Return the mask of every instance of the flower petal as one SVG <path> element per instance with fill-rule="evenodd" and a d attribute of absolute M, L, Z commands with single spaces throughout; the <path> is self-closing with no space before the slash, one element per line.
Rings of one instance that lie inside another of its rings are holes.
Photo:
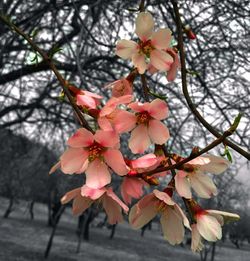
<path fill-rule="evenodd" d="M 129 209 L 117 196 L 110 187 L 109 189 L 108 187 L 107 192 L 108 193 L 106 193 L 108 197 L 112 198 L 115 202 L 119 204 L 126 213 L 130 210 Z"/>
<path fill-rule="evenodd" d="M 153 192 L 156 197 L 160 200 L 164 202 L 166 205 L 170 205 L 172 206 L 176 204 L 167 193 L 159 191 L 160 190 L 154 189 Z"/>
<path fill-rule="evenodd" d="M 99 95 L 92 92 L 91 92 L 84 90 L 84 92 L 83 90 L 84 94 L 90 97 L 92 97 L 96 99 L 102 99 L 103 97 Z"/>
<path fill-rule="evenodd" d="M 197 226 L 196 224 L 192 224 L 191 227 L 192 231 L 192 235 L 191 250 L 194 252 L 200 252 L 203 248 L 204 246 L 201 241 L 202 240 L 199 232 L 198 231 Z"/>
<path fill-rule="evenodd" d="M 131 136 L 129 140 L 129 147 L 133 153 L 142 153 L 150 146 L 151 142 L 149 137 L 147 128 L 145 125 L 141 124 L 140 124 L 131 132 Z"/>
<path fill-rule="evenodd" d="M 198 168 L 200 168 L 200 166 L 208 164 L 210 161 L 211 160 L 207 157 L 199 156 L 199 157 L 192 159 L 194 160 L 189 161 L 189 164 L 196 165 L 198 165 Z"/>
<path fill-rule="evenodd" d="M 146 41 L 151 35 L 153 31 L 154 25 L 154 21 L 152 15 L 148 12 L 140 12 L 137 17 L 136 20 L 136 28 L 135 32 L 139 38 L 143 41 Z"/>
<path fill-rule="evenodd" d="M 121 185 L 121 193 L 125 203 L 131 203 L 131 197 L 134 198 L 140 198 L 143 194 L 143 186 L 145 185 L 144 181 L 141 180 L 137 178 L 129 177 L 125 177 Z"/>
<path fill-rule="evenodd" d="M 163 144 L 168 140 L 170 136 L 168 128 L 161 122 L 158 120 L 150 120 L 149 122 L 148 133 L 153 143 L 158 144 Z"/>
<path fill-rule="evenodd" d="M 63 153 L 60 159 L 61 163 L 61 170 L 66 174 L 72 174 L 80 170 L 87 159 L 88 155 L 88 152 L 81 148 L 69 148 Z"/>
<path fill-rule="evenodd" d="M 139 102 L 134 102 L 132 103 L 131 103 L 127 106 L 130 108 L 134 111 L 136 112 L 140 112 L 149 111 L 150 107 L 150 103 L 148 102 L 143 103 Z"/>
<path fill-rule="evenodd" d="M 202 237 L 209 241 L 215 242 L 216 241 L 222 237 L 222 231 L 221 226 L 215 217 L 211 216 L 207 214 L 202 214 L 197 216 L 197 228 Z"/>
<path fill-rule="evenodd" d="M 95 141 L 97 141 L 101 146 L 106 147 L 111 147 L 111 148 L 116 146 L 119 142 L 119 137 L 115 131 L 109 131 L 97 130 L 94 136 Z"/>
<path fill-rule="evenodd" d="M 89 162 L 87 158 L 86 160 L 82 166 L 79 170 L 74 173 L 79 174 L 81 174 L 85 172 L 85 171 L 88 167 Z"/>
<path fill-rule="evenodd" d="M 98 189 L 103 187 L 111 182 L 111 176 L 108 169 L 107 165 L 102 161 L 98 159 L 93 160 L 95 161 L 90 162 L 88 167 L 86 171 L 85 170 L 86 178 L 86 185 L 91 188 Z"/>
<path fill-rule="evenodd" d="M 57 163 L 52 166 L 49 172 L 49 175 L 53 173 L 59 168 L 61 168 L 61 163 L 59 160 Z"/>
<path fill-rule="evenodd" d="M 102 198 L 102 203 L 106 213 L 108 217 L 108 222 L 111 224 L 115 224 L 119 223 L 123 221 L 123 217 L 121 212 L 121 208 L 117 202 L 115 201 L 110 197 L 106 195 L 105 194 Z"/>
<path fill-rule="evenodd" d="M 90 200 L 92 199 L 85 197 L 83 197 L 80 195 L 76 197 L 73 202 L 72 210 L 74 215 L 78 215 L 83 213 L 86 209 L 90 207 L 93 202 L 93 200 Z"/>
<path fill-rule="evenodd" d="M 124 40 L 120 40 L 117 42 L 115 54 L 124 59 L 131 59 L 134 53 L 137 51 L 138 45 L 136 42 L 129 40 L 122 39 Z"/>
<path fill-rule="evenodd" d="M 171 49 L 168 49 L 167 52 L 172 56 L 174 61 L 173 62 L 170 67 L 170 68 L 167 73 L 167 79 L 170 83 L 170 81 L 174 81 L 176 77 L 177 73 L 177 70 L 181 67 L 180 64 L 178 53 L 177 53 Z"/>
<path fill-rule="evenodd" d="M 114 130 L 110 121 L 105 117 L 98 117 L 98 124 L 102 130 L 107 131 L 114 131 Z"/>
<path fill-rule="evenodd" d="M 148 113 L 149 111 L 150 116 L 158 120 L 162 120 L 166 118 L 167 118 L 168 114 L 168 108 L 166 102 L 160 99 L 155 99 L 150 103 Z"/>
<path fill-rule="evenodd" d="M 184 237 L 184 231 L 185 233 L 184 227 L 182 223 L 182 219 L 177 212 L 172 209 L 173 208 L 168 207 L 162 214 L 160 221 L 161 222 L 163 234 L 165 239 L 172 245 L 179 244 L 183 241 Z"/>
<path fill-rule="evenodd" d="M 115 97 L 120 97 L 126 95 L 132 95 L 133 93 L 133 91 L 131 83 L 126 79 L 122 79 L 118 81 L 117 82 L 117 83 L 113 85 L 112 90 L 112 96 Z"/>
<path fill-rule="evenodd" d="M 95 99 L 94 98 L 87 95 L 77 95 L 76 98 L 76 104 L 79 105 L 88 107 L 92 109 L 95 109 L 97 105 L 97 103 Z"/>
<path fill-rule="evenodd" d="M 192 175 L 189 175 L 191 186 L 200 197 L 205 198 L 209 198 L 213 195 L 217 195 L 217 189 L 210 177 L 202 173 L 196 173 Z"/>
<path fill-rule="evenodd" d="M 101 117 L 105 116 L 113 112 L 116 108 L 116 107 L 119 103 L 119 99 L 115 97 L 111 97 L 107 102 L 100 112 L 99 115 Z"/>
<path fill-rule="evenodd" d="M 109 149 L 103 154 L 104 156 L 105 162 L 112 168 L 114 172 L 121 176 L 125 175 L 128 173 L 128 169 L 122 155 L 120 151 L 115 149 Z"/>
<path fill-rule="evenodd" d="M 175 204 L 174 207 L 175 210 L 179 215 L 182 219 L 183 223 L 185 227 L 191 230 L 190 224 L 189 221 L 183 211 L 178 204 Z"/>
<path fill-rule="evenodd" d="M 104 188 L 97 189 L 91 188 L 86 185 L 84 185 L 83 187 L 82 185 L 81 191 L 81 195 L 84 197 L 88 197 L 92 199 L 92 200 L 96 200 L 102 196 L 106 191 L 106 189 Z"/>
<path fill-rule="evenodd" d="M 200 170 L 214 174 L 220 174 L 226 170 L 230 165 L 230 162 L 227 160 L 221 157 L 216 156 L 206 154 L 208 155 L 204 155 L 203 158 L 209 159 L 209 163 L 205 165 L 200 166 Z"/>
<path fill-rule="evenodd" d="M 160 71 L 167 71 L 169 70 L 172 63 L 173 63 L 173 59 L 172 56 L 165 52 L 157 49 L 154 49 L 150 54 L 150 60 L 153 66 Z"/>
<path fill-rule="evenodd" d="M 144 54 L 136 53 L 132 55 L 132 61 L 134 65 L 137 69 L 140 75 L 141 74 L 145 74 L 143 73 L 147 70 L 148 66 L 145 60 L 145 58 Z"/>
<path fill-rule="evenodd" d="M 157 214 L 157 210 L 154 203 L 155 203 L 155 197 L 153 194 L 149 194 L 143 198 L 136 204 L 131 208 L 129 215 L 129 222 L 132 227 L 136 229 L 138 229 L 142 227 L 154 218 Z M 143 201 L 145 201 L 146 204 L 145 205 Z M 144 207 L 141 208 L 140 205 Z"/>
<path fill-rule="evenodd" d="M 94 138 L 93 134 L 89 131 L 83 128 L 81 128 L 77 130 L 74 135 L 73 135 L 68 139 L 67 144 L 68 145 L 75 148 L 87 147 L 93 144 Z"/>
<path fill-rule="evenodd" d="M 238 214 L 227 212 L 215 210 L 206 210 L 206 212 L 207 212 L 211 215 L 217 215 L 217 216 L 219 215 L 223 217 L 223 221 L 225 221 L 222 223 L 226 223 L 236 221 L 240 219 L 240 216 Z"/>
<path fill-rule="evenodd" d="M 166 49 L 170 47 L 170 43 L 172 38 L 172 33 L 170 29 L 166 28 L 162 29 L 160 29 L 152 34 L 151 41 L 152 44 L 155 48 L 160 49 Z"/>
<path fill-rule="evenodd" d="M 175 186 L 178 193 L 181 197 L 184 197 L 188 199 L 191 199 L 192 197 L 191 191 L 190 184 L 186 177 L 183 177 L 177 173 L 179 173 L 178 171 L 175 176 Z"/>
<path fill-rule="evenodd" d="M 152 153 L 148 154 L 147 154 L 137 159 L 133 160 L 131 160 L 131 166 L 133 169 L 142 168 L 147 168 L 152 166 L 158 162 L 156 155 Z"/>
<path fill-rule="evenodd" d="M 131 131 L 136 125 L 136 121 L 137 121 L 136 117 L 133 113 L 125 111 L 120 111 L 116 116 L 113 123 L 114 123 L 114 127 L 117 132 L 120 133 Z"/>
<path fill-rule="evenodd" d="M 79 188 L 74 189 L 68 192 L 61 198 L 61 202 L 62 204 L 66 204 L 73 199 L 79 195 L 80 195 L 81 191 L 81 190 L 80 186 Z"/>

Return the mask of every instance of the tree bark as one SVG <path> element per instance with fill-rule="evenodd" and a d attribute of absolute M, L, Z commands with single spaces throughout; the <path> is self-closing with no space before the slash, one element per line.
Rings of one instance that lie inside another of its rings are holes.
<path fill-rule="evenodd" d="M 13 207 L 14 199 L 15 198 L 11 197 L 9 199 L 9 204 L 3 216 L 3 218 L 8 218 L 10 214 L 13 210 Z"/>
<path fill-rule="evenodd" d="M 56 216 L 52 223 L 53 223 L 53 227 L 48 243 L 44 254 L 44 258 L 47 259 L 49 255 L 53 242 L 53 237 L 54 239 L 55 234 L 60 218 L 63 213 L 65 209 L 65 205 L 63 205 L 59 208 L 61 209 L 58 211 Z M 55 221 L 57 222 L 54 222 Z"/>

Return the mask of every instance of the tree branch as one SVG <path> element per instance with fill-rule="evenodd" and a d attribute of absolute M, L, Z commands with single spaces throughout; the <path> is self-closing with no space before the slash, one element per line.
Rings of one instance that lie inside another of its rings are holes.
<path fill-rule="evenodd" d="M 187 86 L 186 73 L 185 53 L 184 48 L 183 39 L 182 28 L 182 24 L 179 12 L 178 5 L 176 0 L 171 0 L 174 10 L 176 20 L 178 39 L 178 45 L 180 53 L 181 63 L 181 67 L 182 87 L 183 93 L 187 102 L 188 105 L 192 112 L 201 124 L 211 133 L 218 138 L 222 137 L 224 135 L 222 135 L 218 132 L 204 119 L 196 108 L 196 107 L 193 103 L 189 94 Z M 249 160 L 250 160 L 250 152 L 244 150 L 234 143 L 224 138 L 224 143 L 236 151 Z"/>
<path fill-rule="evenodd" d="M 12 30 L 13 30 L 19 35 L 23 37 L 30 45 L 33 49 L 35 51 L 39 53 L 42 57 L 45 63 L 47 63 L 50 68 L 54 73 L 61 85 L 63 90 L 69 101 L 74 110 L 81 125 L 83 127 L 87 129 L 93 133 L 93 131 L 88 124 L 88 122 L 86 121 L 71 95 L 66 82 L 62 76 L 57 69 L 52 60 L 51 57 L 48 56 L 46 52 L 45 52 L 41 49 L 33 42 L 31 38 L 28 37 L 21 29 L 16 26 L 4 16 L 0 14 L 0 20 L 5 24 Z"/>

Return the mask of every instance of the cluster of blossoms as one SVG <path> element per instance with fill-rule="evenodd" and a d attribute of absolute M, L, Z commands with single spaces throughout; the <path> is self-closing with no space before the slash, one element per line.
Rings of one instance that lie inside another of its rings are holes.
<path fill-rule="evenodd" d="M 193 159 L 176 170 L 174 175 L 166 171 L 161 172 L 156 170 L 170 165 L 169 161 L 173 163 L 177 162 L 177 158 L 164 154 L 163 147 L 170 137 L 169 130 L 162 121 L 168 117 L 168 107 L 165 101 L 157 98 L 149 102 L 142 103 L 134 100 L 133 93 L 133 80 L 136 74 L 143 74 L 147 70 L 152 73 L 158 71 L 166 72 L 168 81 L 174 80 L 179 64 L 178 54 L 175 48 L 171 47 L 172 32 L 166 28 L 153 32 L 154 22 L 150 13 L 141 11 L 136 20 L 136 28 L 135 32 L 139 38 L 139 43 L 128 40 L 121 40 L 117 42 L 116 54 L 125 59 L 131 59 L 135 68 L 130 75 L 107 86 L 112 89 L 112 96 L 103 107 L 100 106 L 102 97 L 96 94 L 69 85 L 69 89 L 76 103 L 83 112 L 87 113 L 96 119 L 99 128 L 92 132 L 84 128 L 78 129 L 67 141 L 68 149 L 62 154 L 58 163 L 51 170 L 51 174 L 59 167 L 64 174 L 80 174 L 85 173 L 86 181 L 84 185 L 65 194 L 61 200 L 64 205 L 73 199 L 73 214 L 80 214 L 96 202 L 101 203 L 108 217 L 109 224 L 115 224 L 123 220 L 122 211 L 129 214 L 129 221 L 132 227 L 141 228 L 159 214 L 164 237 L 169 243 L 174 245 L 182 242 L 184 238 L 185 228 L 191 231 L 192 237 L 192 251 L 199 251 L 202 247 L 202 238 L 209 241 L 215 241 L 221 238 L 224 218 L 239 219 L 238 215 L 220 211 L 203 209 L 192 197 L 191 187 L 200 198 L 209 198 L 217 194 L 217 188 L 207 173 L 219 174 L 225 171 L 229 166 L 229 162 L 223 158 L 207 154 Z M 120 150 L 120 136 L 124 133 L 130 133 L 128 147 L 135 156 L 131 159 L 125 158 Z M 173 200 L 174 192 L 183 198 L 192 215 L 188 218 L 178 203 Z M 112 175 L 121 178 L 120 194 L 123 201 L 115 194 L 112 188 Z M 144 187 L 160 186 L 150 193 L 145 195 Z M 162 189 L 160 182 L 165 183 L 167 179 L 171 181 Z M 130 205 L 135 199 L 139 200 L 129 211 Z M 144 154 L 155 146 L 154 152 Z M 154 169 L 156 174 L 146 174 Z"/>

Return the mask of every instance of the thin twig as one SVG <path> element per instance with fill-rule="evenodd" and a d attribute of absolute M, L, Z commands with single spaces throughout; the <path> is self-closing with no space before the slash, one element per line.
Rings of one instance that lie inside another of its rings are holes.
<path fill-rule="evenodd" d="M 196 108 L 192 101 L 188 91 L 187 84 L 186 75 L 186 71 L 185 54 L 183 41 L 182 26 L 181 18 L 180 17 L 178 5 L 176 0 L 171 0 L 174 10 L 176 20 L 178 39 L 178 46 L 180 53 L 181 67 L 182 87 L 183 93 L 187 102 L 188 105 L 192 112 L 201 124 L 215 136 L 219 139 L 222 135 L 218 132 L 204 119 Z M 250 152 L 244 150 L 234 143 L 227 139 L 224 139 L 224 143 L 236 151 L 249 160 L 250 160 Z"/>
<path fill-rule="evenodd" d="M 228 130 L 224 132 L 222 136 L 221 136 L 215 140 L 207 146 L 201 150 L 195 153 L 193 153 L 188 157 L 182 160 L 175 164 L 170 165 L 172 166 L 162 167 L 158 168 L 148 172 L 140 173 L 140 175 L 151 175 L 157 173 L 174 169 L 178 169 L 186 163 L 187 163 L 193 159 L 207 152 L 215 147 L 220 144 L 223 143 L 228 136 L 232 135 L 235 130 L 234 128 L 232 131 L 232 129 L 233 124 Z"/>
<path fill-rule="evenodd" d="M 146 102 L 150 102 L 149 101 L 148 89 L 147 82 L 145 74 L 141 74 L 141 81 L 143 89 L 144 98 Z"/>
<path fill-rule="evenodd" d="M 81 126 L 87 129 L 93 133 L 93 131 L 88 124 L 88 122 L 86 121 L 71 95 L 66 82 L 65 80 L 59 72 L 56 67 L 52 60 L 52 58 L 44 51 L 37 46 L 33 40 L 18 27 L 9 20 L 9 19 L 2 15 L 0 15 L 0 21 L 7 25 L 10 29 L 15 31 L 18 35 L 22 36 L 30 45 L 34 51 L 39 53 L 42 57 L 43 59 L 48 65 L 54 73 L 60 83 L 62 87 L 64 92 L 68 99 L 76 114 Z"/>

